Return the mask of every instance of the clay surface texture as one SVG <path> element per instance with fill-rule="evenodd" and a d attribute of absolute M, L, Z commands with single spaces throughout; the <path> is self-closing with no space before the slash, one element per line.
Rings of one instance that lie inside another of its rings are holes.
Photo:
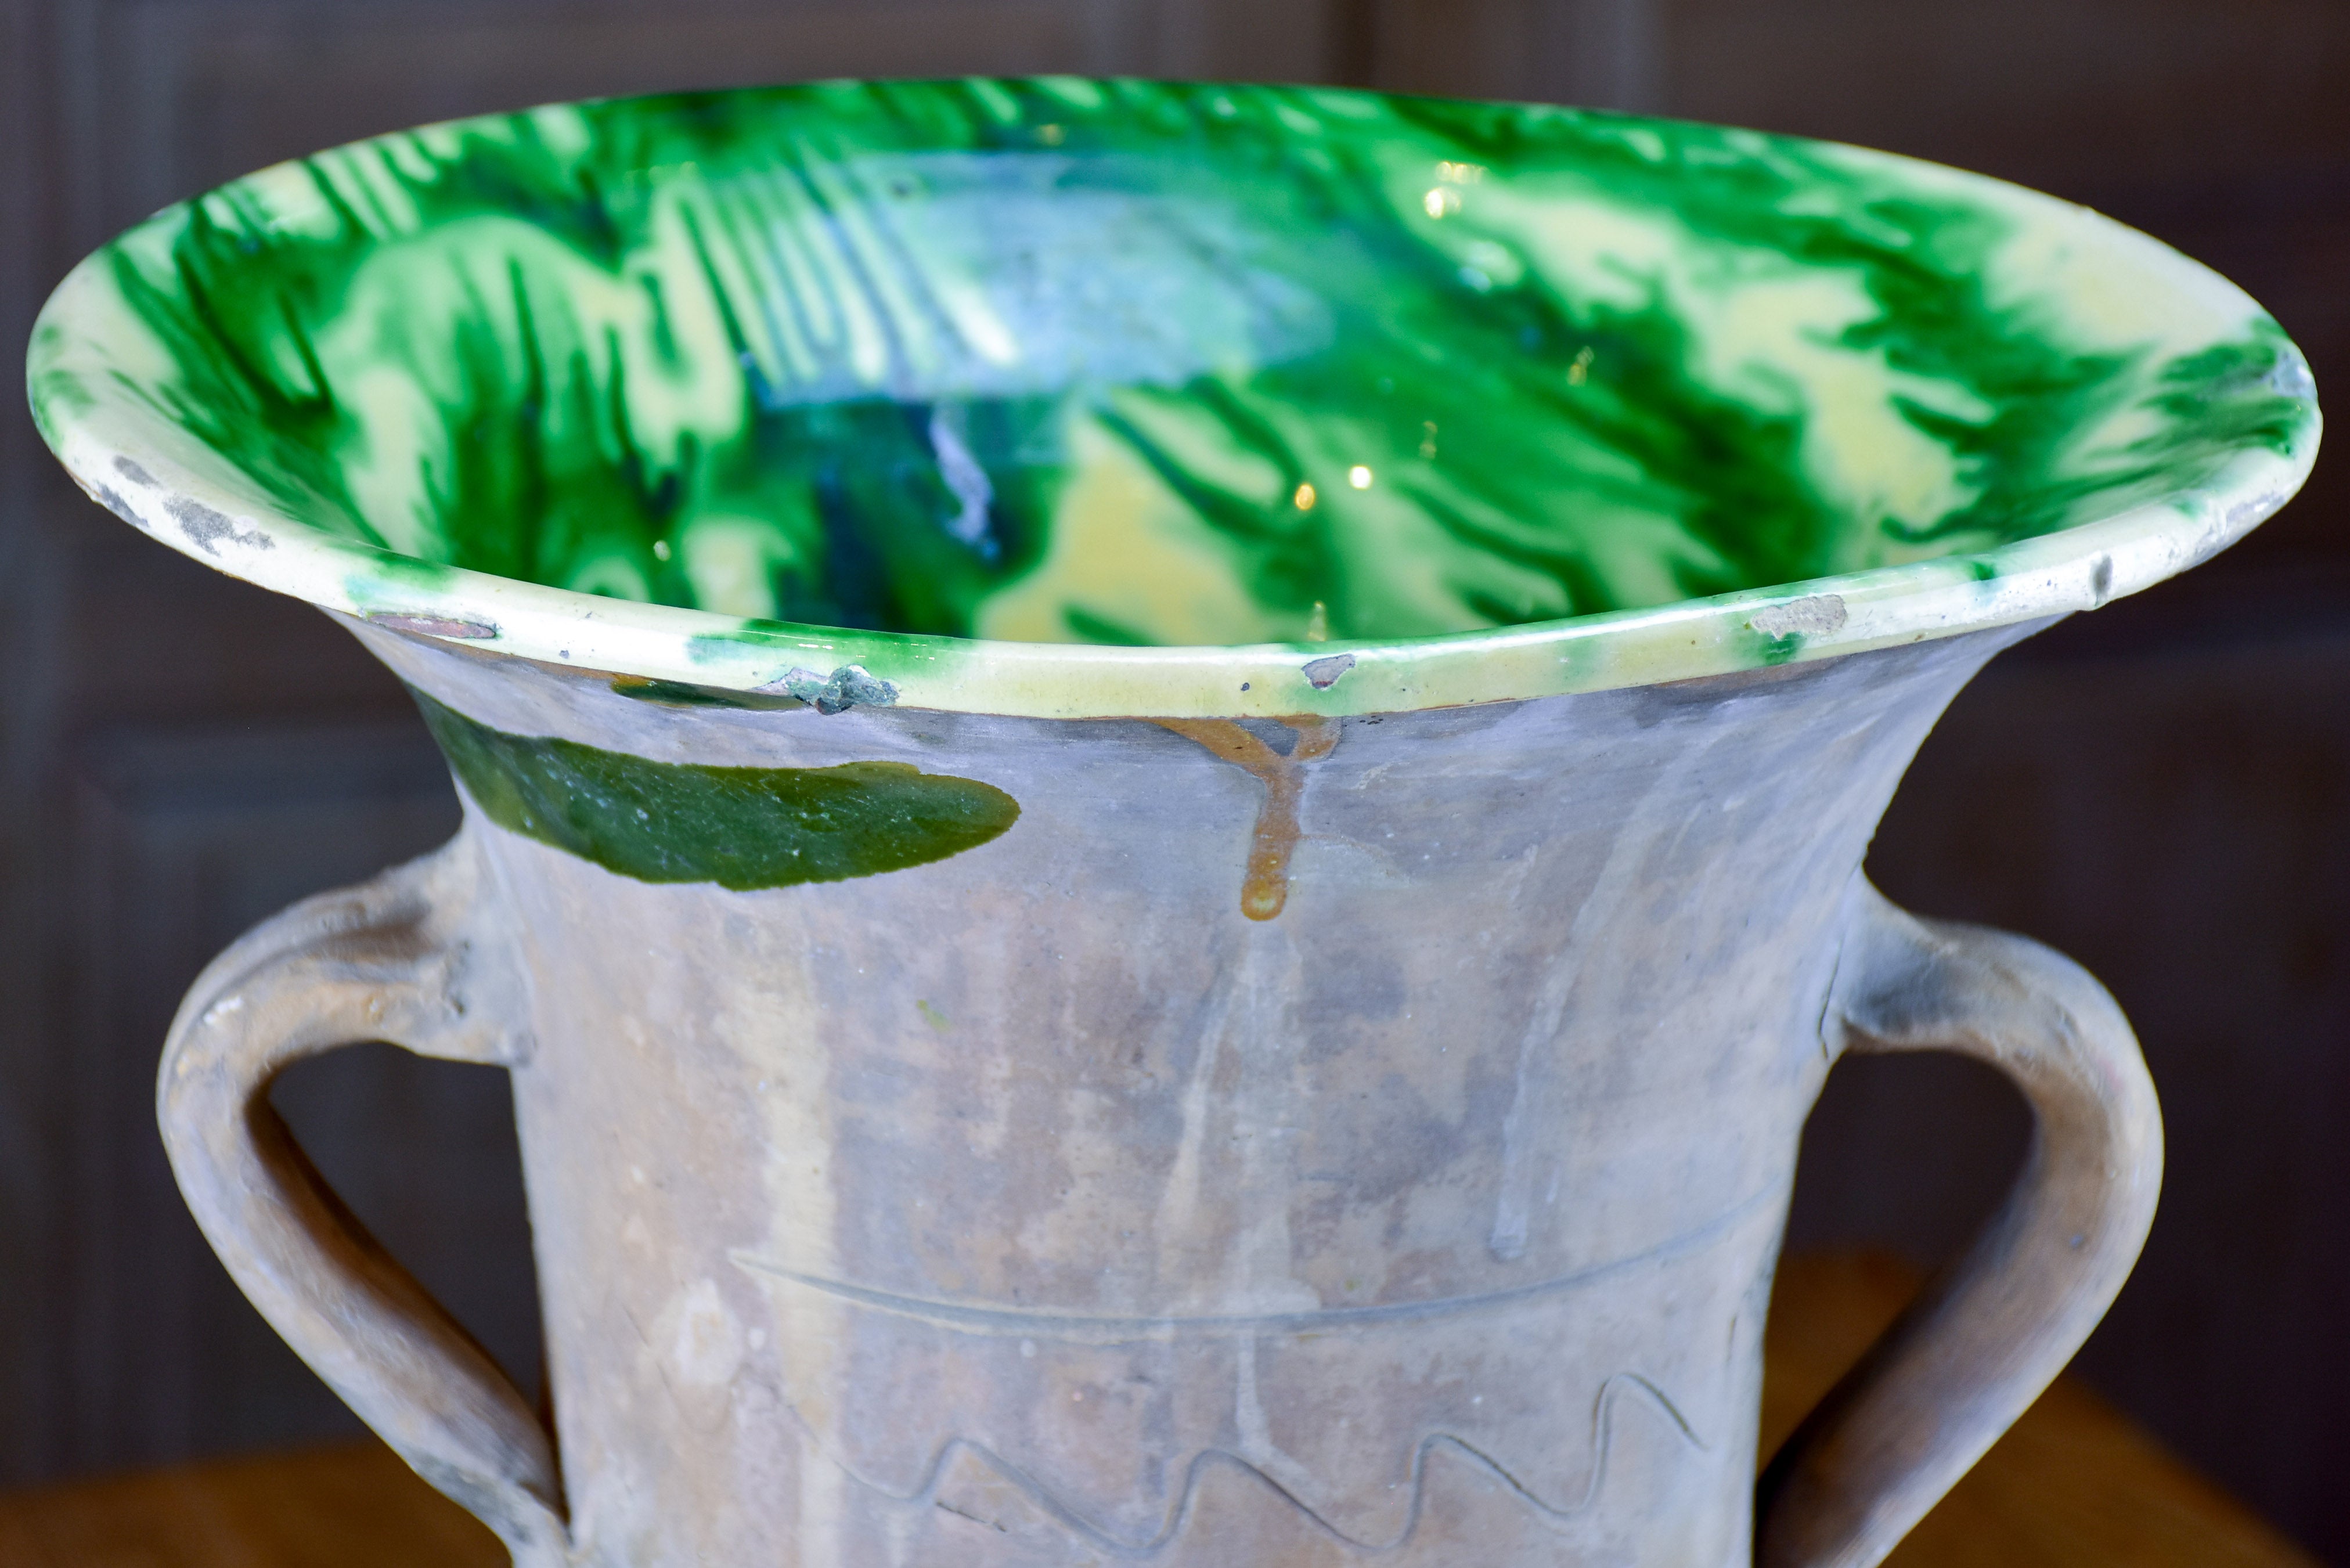
<path fill-rule="evenodd" d="M 231 953 L 191 998 L 163 1082 L 191 1197 L 278 1323 L 390 1433 L 423 1421 L 426 1470 L 503 1526 L 527 1563 L 1087 1564 L 1116 1562 L 1737 1564 L 1749 1560 L 1762 1321 L 1803 1117 L 1842 1050 L 1922 1044 L 2042 1057 L 2062 1204 L 2037 1191 L 1980 1270 L 2007 1297 L 1970 1320 L 1977 1343 L 1896 1385 L 1858 1456 L 1828 1454 L 1803 1527 L 1882 1550 L 2054 1373 L 2117 1286 L 2151 1213 L 2159 1134 L 2128 1032 L 2091 981 L 2040 953 L 2074 995 L 1985 998 L 1963 963 L 1907 938 L 1856 874 L 1868 830 L 1934 714 L 2007 633 L 1682 686 L 1299 725 L 1232 724 L 1247 744 L 1204 744 L 1192 725 L 650 703 L 577 676 L 359 628 L 420 695 L 488 735 L 530 735 L 691 777 L 954 779 L 1019 803 L 1011 826 L 920 865 L 744 890 L 600 864 L 579 846 L 639 808 L 597 776 L 555 802 L 570 837 L 483 808 L 494 777 L 465 764 L 468 827 L 442 856 L 388 878 L 381 915 L 293 911 L 284 929 L 305 967 L 318 934 L 436 929 L 357 1020 L 311 1025 L 317 977 Z M 224 1044 L 253 1029 L 323 1047 L 376 1030 L 424 1051 L 506 1061 L 514 1073 L 546 1303 L 560 1476 L 509 1392 L 499 1448 L 468 1436 L 446 1376 L 398 1386 L 297 1303 L 342 1298 L 352 1264 L 255 1235 L 250 1193 L 296 1178 L 220 1179 L 194 1139 L 228 1139 L 260 1074 Z M 1295 837 L 1274 871 L 1262 846 L 1269 817 Z M 790 797 L 768 802 L 779 842 L 804 815 Z M 502 764 L 531 777 L 546 745 Z"/>

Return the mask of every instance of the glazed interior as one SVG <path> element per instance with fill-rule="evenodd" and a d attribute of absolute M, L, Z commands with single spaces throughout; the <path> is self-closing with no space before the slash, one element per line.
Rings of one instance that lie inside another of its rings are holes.
<path fill-rule="evenodd" d="M 134 230 L 103 254 L 117 324 L 79 303 L 73 330 L 152 344 L 112 379 L 303 524 L 418 559 L 567 589 L 798 623 L 1023 641 L 1192 646 L 1418 638 L 1623 609 L 1986 550 L 2190 489 L 2248 442 L 2284 448 L 2306 415 L 2291 348 L 2264 317 L 2148 281 L 2043 222 L 2056 203 L 1926 165 L 1753 133 L 1541 109 L 1242 87 L 988 81 L 815 86 L 573 106 L 391 136 L 249 178 Z"/>

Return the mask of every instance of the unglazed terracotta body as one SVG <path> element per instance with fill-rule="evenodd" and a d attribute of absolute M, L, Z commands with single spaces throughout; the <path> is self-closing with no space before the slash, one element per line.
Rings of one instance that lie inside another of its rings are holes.
<path fill-rule="evenodd" d="M 389 137 L 252 176 L 134 228 L 75 270 L 36 327 L 30 380 L 41 430 L 93 498 L 172 546 L 336 613 L 413 689 L 466 800 L 465 830 L 442 853 L 265 923 L 198 981 L 165 1047 L 158 1109 L 191 1209 L 258 1309 L 414 1467 L 499 1530 L 525 1568 L 1868 1568 L 2053 1378 L 2121 1287 L 2154 1211 L 2160 1123 L 2130 1029 L 2094 980 L 2021 938 L 1912 920 L 1867 888 L 1861 857 L 1904 765 L 1950 695 L 2007 640 L 2189 566 L 2254 526 L 2307 474 L 2319 426 L 2306 365 L 2270 318 L 2220 278 L 2078 207 L 1880 154 L 1672 122 L 1336 91 L 1058 79 L 802 87 L 555 108 Z M 2038 1117 L 2027 1168 L 1984 1235 L 1754 1480 L 1762 1325 L 1804 1117 L 1842 1052 L 1960 1050 L 2005 1072 Z M 545 1307 L 551 1424 L 321 1188 L 266 1097 L 289 1062 L 372 1037 L 512 1071 Z"/>
<path fill-rule="evenodd" d="M 1681 685 L 1344 721 L 1324 756 L 1295 764 L 1296 840 L 1274 919 L 1243 909 L 1267 784 L 1167 725 L 892 711 L 731 711 L 646 702 L 576 676 L 362 628 L 367 642 L 417 690 L 482 725 L 681 765 L 807 769 L 879 760 L 995 784 L 1020 803 L 1011 829 L 943 862 L 838 882 L 748 891 L 629 878 L 469 812 L 461 838 L 420 874 L 464 970 L 433 1027 L 391 1031 L 421 1049 L 502 1060 L 513 1072 L 545 1305 L 565 1523 L 458 1485 L 537 1564 L 1019 1565 L 1111 1563 L 1737 1564 L 1748 1562 L 1762 1322 L 1803 1120 L 1851 1031 L 1843 992 L 1867 981 L 1854 938 L 1885 918 L 1857 868 L 1877 815 L 1933 717 L 2010 631 Z M 2085 1012 L 2122 1075 L 2089 1293 L 2111 1293 L 2150 1214 L 2159 1139 L 2126 1027 Z M 247 1021 L 251 957 L 233 950 L 190 998 L 182 1060 Z M 193 1138 L 210 1093 L 166 1064 L 166 1124 Z M 397 1397 L 365 1366 L 338 1387 L 398 1433 Z M 400 903 L 365 919 L 296 909 L 295 929 L 410 928 Z M 495 1042 L 451 1046 L 447 1018 Z"/>
<path fill-rule="evenodd" d="M 1942 704 L 1997 644 L 1978 637 L 1763 677 L 1346 722 L 1336 747 L 1303 772 L 1286 908 L 1270 921 L 1244 915 L 1242 887 L 1264 786 L 1186 737 L 1150 722 L 663 710 L 567 679 L 369 634 L 408 680 L 485 724 L 675 762 L 800 768 L 879 758 L 997 784 L 1021 803 L 1009 833 L 941 863 L 853 881 L 751 893 L 637 882 L 473 817 L 490 918 L 518 931 L 534 1047 L 515 1074 L 577 1560 L 588 1563 L 1001 1564 L 1407 1563 L 1737 1564 L 1747 1560 L 1763 1314 L 1802 1124 L 1840 1043 L 1822 1023 L 1864 846 L 1900 771 Z"/>

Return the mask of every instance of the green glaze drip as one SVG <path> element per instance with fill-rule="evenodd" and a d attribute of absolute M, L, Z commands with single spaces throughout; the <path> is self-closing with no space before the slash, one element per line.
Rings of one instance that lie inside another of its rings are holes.
<path fill-rule="evenodd" d="M 2182 492 L 2248 442 L 2282 449 L 2306 422 L 2299 358 L 2265 317 L 2210 329 L 2130 313 L 2128 280 L 2067 274 L 2052 203 L 1918 165 L 1745 131 L 1569 111 L 1300 89 L 1043 79 L 799 87 L 597 103 L 458 123 L 359 144 L 239 182 L 132 230 L 106 252 L 114 322 L 145 339 L 130 388 L 316 526 L 441 565 L 759 619 L 1024 640 L 1170 645 L 1406 638 L 1532 622 L 1986 550 Z M 36 411 L 87 400 L 62 344 L 36 342 Z"/>
<path fill-rule="evenodd" d="M 650 883 L 712 882 L 729 889 L 746 890 L 863 877 L 941 860 L 994 839 L 1017 821 L 1019 805 L 1006 793 L 976 780 L 925 774 L 904 763 L 864 762 L 821 768 L 753 768 L 660 763 L 561 739 L 514 735 L 487 726 L 416 691 L 427 723 L 473 802 L 496 824 L 629 877 Z"/>

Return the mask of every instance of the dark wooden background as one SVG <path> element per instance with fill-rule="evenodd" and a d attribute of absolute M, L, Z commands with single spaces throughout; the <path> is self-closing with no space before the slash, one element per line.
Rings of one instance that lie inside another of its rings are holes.
<path fill-rule="evenodd" d="M 2324 0 L 0 0 L 0 338 L 13 365 L 39 298 L 72 261 L 115 229 L 173 198 L 275 159 L 421 119 L 590 94 L 835 75 L 1051 69 L 1331 81 L 1617 106 L 1835 137 L 1985 169 L 2096 205 L 2220 267 L 2262 298 L 2310 353 L 2321 388 L 2350 389 L 2350 5 Z M 1961 699 L 1919 759 L 1871 857 L 1879 884 L 1918 910 L 1990 920 L 2055 942 L 2103 976 L 2137 1021 L 2166 1100 L 2172 1155 L 2162 1214 L 2137 1276 L 2083 1358 L 2086 1375 L 2172 1445 L 2331 1559 L 2350 1552 L 2350 493 L 2333 465 L 2252 541 L 2179 582 L 2069 623 L 2004 658 Z M 150 1076 L 164 1023 L 195 970 L 241 929 L 304 892 L 359 877 L 447 834 L 455 810 L 437 758 L 395 684 L 323 618 L 140 540 L 65 484 L 13 397 L 0 400 L 0 1484 L 342 1433 L 350 1420 L 238 1299 L 182 1211 L 151 1130 Z M 395 1247 L 526 1378 L 536 1363 L 535 1310 L 505 1090 L 499 1075 L 369 1048 L 301 1069 L 280 1096 L 327 1171 Z M 1799 1241 L 1874 1241 L 1929 1261 L 1952 1248 L 1995 1194 L 2022 1146 L 2023 1113 L 1999 1082 L 1963 1064 L 1927 1059 L 1840 1067 L 1809 1135 L 1794 1229 Z"/>

